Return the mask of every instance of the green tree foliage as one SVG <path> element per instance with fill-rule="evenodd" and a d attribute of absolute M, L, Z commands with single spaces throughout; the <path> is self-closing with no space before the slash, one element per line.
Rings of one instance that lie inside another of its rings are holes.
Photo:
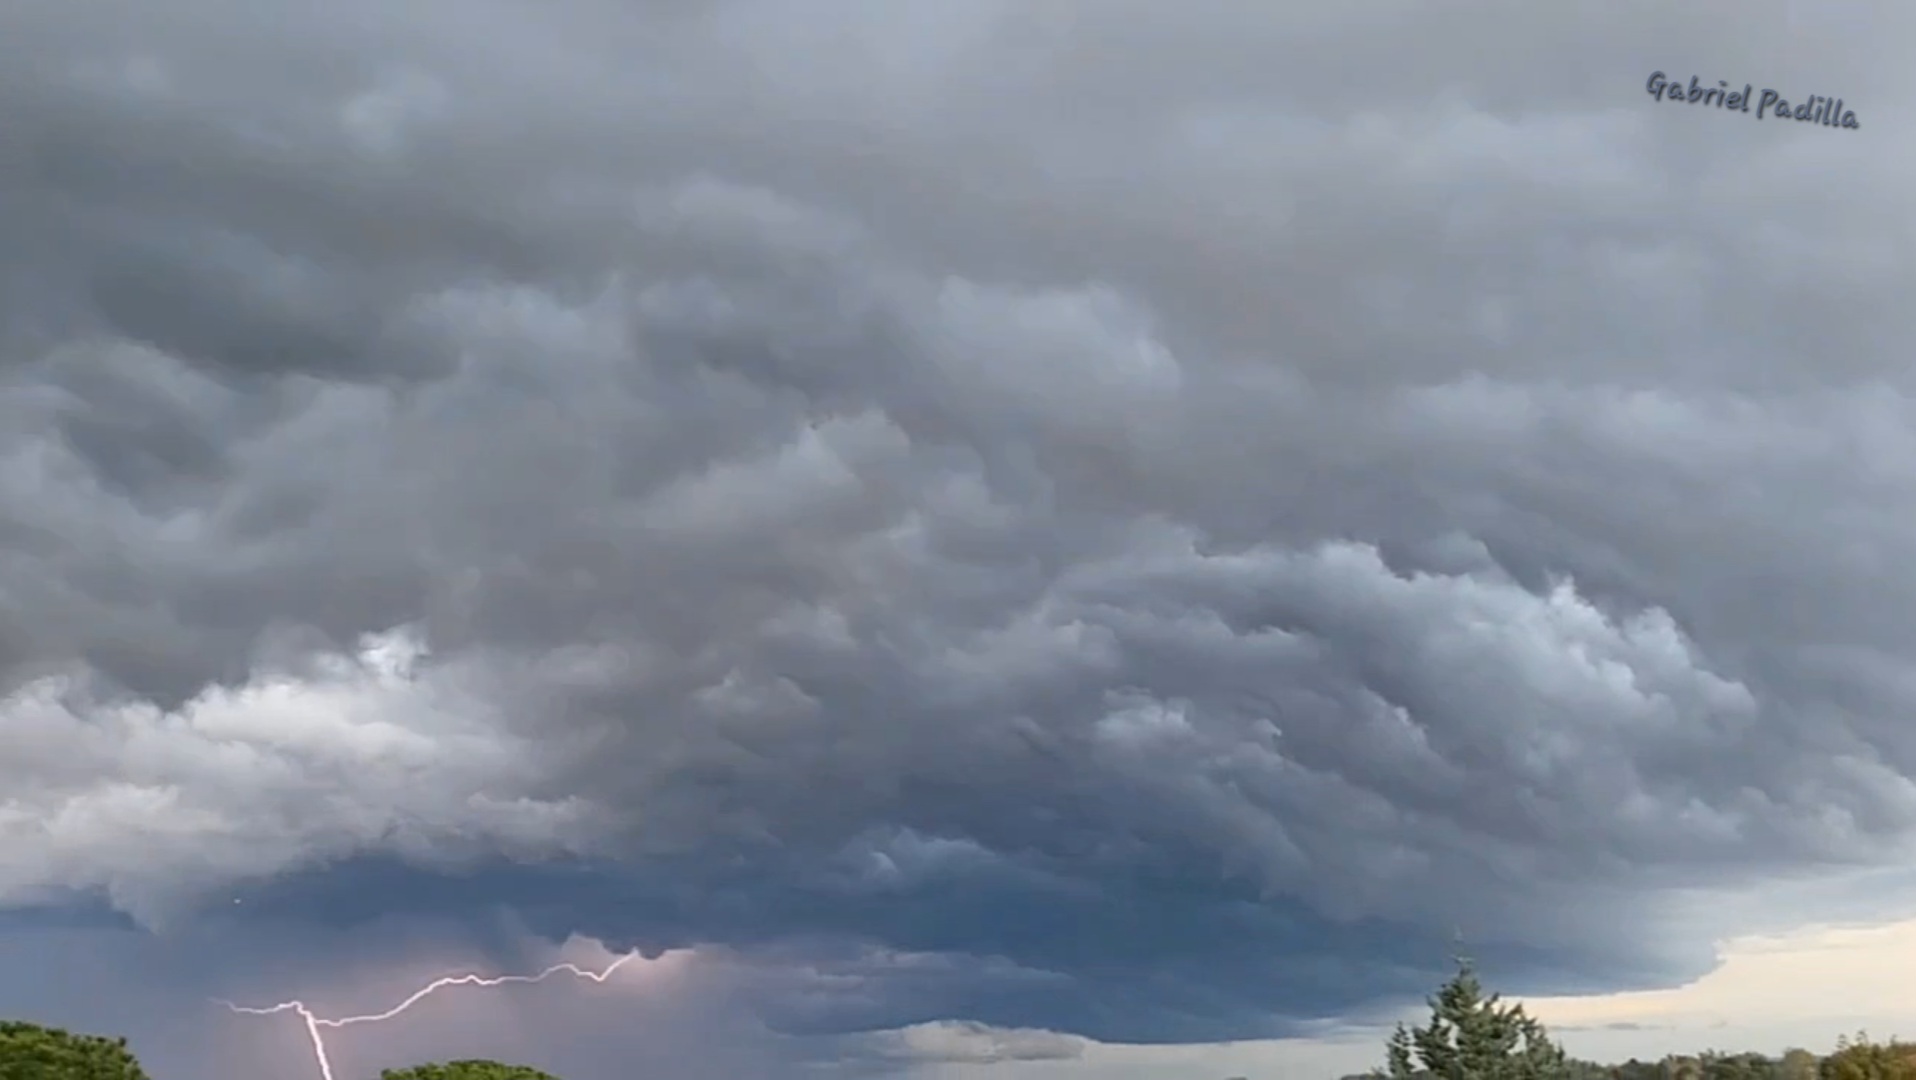
<path fill-rule="evenodd" d="M 1777 1065 L 1777 1080 L 1819 1080 L 1820 1061 L 1816 1055 L 1806 1049 L 1793 1048 L 1785 1052 Z"/>
<path fill-rule="evenodd" d="M 1839 1039 L 1836 1052 L 1824 1059 L 1819 1072 L 1820 1080 L 1916 1080 L 1916 1044 L 1893 1040 L 1886 1044 L 1873 1042 L 1865 1032 L 1859 1032 L 1856 1036 Z"/>
<path fill-rule="evenodd" d="M 528 1066 L 503 1064 L 495 1061 L 474 1059 L 422 1065 L 402 1070 L 387 1069 L 382 1072 L 380 1080 L 558 1080 L 548 1074 Z"/>
<path fill-rule="evenodd" d="M 1700 1055 L 1697 1060 L 1702 1080 L 1780 1080 L 1780 1063 L 1757 1053 L 1728 1053 L 1712 1050 Z"/>
<path fill-rule="evenodd" d="M 1665 1080 L 1665 1071 L 1663 1063 L 1651 1062 L 1643 1062 L 1633 1058 L 1623 1064 L 1612 1067 L 1609 1071 L 1608 1080 Z"/>
<path fill-rule="evenodd" d="M 1431 1022 L 1416 1029 L 1400 1024 L 1386 1045 L 1386 1067 L 1349 1080 L 1916 1080 L 1916 1042 L 1875 1042 L 1865 1033 L 1839 1038 L 1834 1052 L 1823 1058 L 1798 1047 L 1775 1059 L 1759 1053 L 1708 1050 L 1698 1054 L 1670 1055 L 1657 1062 L 1630 1061 L 1608 1066 L 1570 1058 L 1520 1006 L 1504 1006 L 1500 995 L 1487 995 L 1468 961 L 1460 959 L 1457 974 L 1429 999 Z"/>
<path fill-rule="evenodd" d="M 1665 1060 L 1665 1076 L 1670 1080 L 1705 1080 L 1703 1062 L 1699 1057 L 1686 1055 L 1673 1055 Z"/>
<path fill-rule="evenodd" d="M 0 1021 L 0 1080 L 148 1080 L 147 1075 L 127 1048 L 126 1039 L 71 1033 L 65 1030 L 16 1021 Z"/>
<path fill-rule="evenodd" d="M 1429 1025 L 1413 1030 L 1400 1024 L 1386 1047 L 1387 1068 L 1373 1075 L 1393 1080 L 1570 1080 L 1573 1070 L 1562 1049 L 1550 1040 L 1542 1025 L 1527 1015 L 1521 1005 L 1504 1006 L 1499 995 L 1486 996 L 1469 960 L 1460 960 L 1457 974 L 1428 1000 L 1433 1013 Z"/>

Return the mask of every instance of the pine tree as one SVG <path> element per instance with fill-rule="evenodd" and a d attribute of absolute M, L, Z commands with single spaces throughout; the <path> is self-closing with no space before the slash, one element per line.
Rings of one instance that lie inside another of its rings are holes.
<path fill-rule="evenodd" d="M 1428 1000 L 1433 1013 L 1429 1024 L 1413 1030 L 1400 1024 L 1386 1046 L 1386 1068 L 1373 1076 L 1397 1080 L 1568 1080 L 1571 1070 L 1564 1051 L 1550 1040 L 1542 1024 L 1528 1016 L 1521 1005 L 1504 1006 L 1500 995 L 1486 996 L 1469 959 L 1459 959 L 1457 974 Z"/>

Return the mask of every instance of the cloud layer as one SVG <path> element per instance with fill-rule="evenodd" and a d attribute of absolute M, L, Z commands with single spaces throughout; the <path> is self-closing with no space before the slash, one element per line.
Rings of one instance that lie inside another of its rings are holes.
<path fill-rule="evenodd" d="M 1287 1033 L 1420 991 L 1458 928 L 1527 989 L 1664 985 L 1702 972 L 1713 936 L 1788 921 L 1791 884 L 1894 864 L 1916 840 L 1914 625 L 1916 418 L 1905 361 L 1912 157 L 1896 123 L 1907 67 L 1836 15 L 1797 27 L 1624 5 L 1451 4 L 1440 18 L 1377 2 L 1282 14 L 1235 5 L 876 3 L 419 4 L 295 10 L 198 0 L 192 17 L 28 0 L 0 19 L 0 236 L 0 905 L 44 905 L 94 893 L 157 928 L 239 895 L 274 918 L 472 917 L 505 906 L 551 936 L 731 950 L 758 972 L 735 994 L 779 1032 L 821 1036 L 900 1028 L 878 1057 L 1068 1054 L 1072 1037 L 1177 1042 Z M 1698 74 L 1845 97 L 1866 121 L 1856 133 L 1649 108 L 1644 77 Z M 1878 914 L 1910 902 L 1898 893 L 1848 898 Z M 1717 903 L 1760 885 L 1776 902 Z"/>

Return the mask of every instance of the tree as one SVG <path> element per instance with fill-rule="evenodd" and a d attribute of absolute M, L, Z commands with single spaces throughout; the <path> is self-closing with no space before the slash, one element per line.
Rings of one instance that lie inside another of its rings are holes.
<path fill-rule="evenodd" d="M 1819 1061 L 1815 1054 L 1807 1050 L 1799 1048 L 1793 1048 L 1786 1051 L 1781 1060 L 1778 1072 L 1781 1080 L 1818 1080 L 1819 1072 Z"/>
<path fill-rule="evenodd" d="M 1660 1063 L 1640 1061 L 1633 1057 L 1623 1064 L 1613 1067 L 1611 1080 L 1663 1080 L 1663 1067 Z"/>
<path fill-rule="evenodd" d="M 558 1080 L 548 1074 L 528 1066 L 510 1065 L 488 1060 L 467 1059 L 437 1064 L 426 1064 L 402 1070 L 387 1069 L 382 1072 L 380 1080 Z"/>
<path fill-rule="evenodd" d="M 1431 1023 L 1414 1031 L 1400 1024 L 1387 1045 L 1387 1068 L 1372 1075 L 1390 1080 L 1413 1080 L 1422 1076 L 1436 1080 L 1567 1080 L 1571 1071 L 1564 1051 L 1550 1039 L 1542 1025 L 1527 1015 L 1521 1005 L 1504 1006 L 1499 995 L 1486 996 L 1469 960 L 1460 958 L 1456 975 L 1427 1001 L 1432 1009 Z"/>
<path fill-rule="evenodd" d="M 125 1039 L 74 1033 L 20 1021 L 0 1021 L 0 1080 L 149 1080 L 128 1047 Z"/>
<path fill-rule="evenodd" d="M 1780 1064 L 1761 1054 L 1751 1052 L 1733 1053 L 1711 1050 L 1701 1055 L 1699 1060 L 1703 1080 L 1778 1080 Z"/>
<path fill-rule="evenodd" d="M 1821 1080 L 1916 1080 L 1916 1045 L 1894 1040 L 1886 1044 L 1873 1043 L 1866 1032 L 1859 1032 L 1856 1036 L 1839 1038 L 1836 1051 L 1822 1061 L 1819 1072 Z"/>

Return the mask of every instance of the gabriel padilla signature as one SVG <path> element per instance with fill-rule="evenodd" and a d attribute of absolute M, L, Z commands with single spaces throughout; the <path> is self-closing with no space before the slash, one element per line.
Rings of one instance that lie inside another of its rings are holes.
<path fill-rule="evenodd" d="M 1694 75 L 1687 86 L 1669 80 L 1662 71 L 1651 74 L 1646 86 L 1647 93 L 1659 101 L 1710 105 L 1747 114 L 1751 111 L 1752 89 L 1747 83 L 1741 91 L 1730 91 L 1727 82 L 1719 80 L 1718 88 L 1701 87 Z M 1844 111 L 1842 98 L 1814 97 L 1793 106 L 1776 91 L 1766 87 L 1757 99 L 1755 114 L 1760 121 L 1768 110 L 1771 118 L 1818 122 L 1825 126 L 1860 129 L 1854 111 Z"/>

